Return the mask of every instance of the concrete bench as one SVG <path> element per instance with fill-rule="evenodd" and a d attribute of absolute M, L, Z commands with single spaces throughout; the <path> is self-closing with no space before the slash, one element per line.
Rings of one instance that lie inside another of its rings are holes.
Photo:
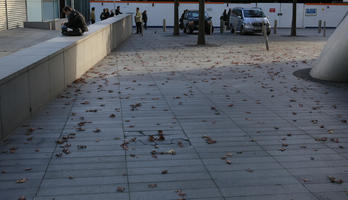
<path fill-rule="evenodd" d="M 89 31 L 80 37 L 57 37 L 28 48 L 19 51 L 4 57 L 0 58 L 0 138 L 2 139 L 6 137 L 26 119 L 30 117 L 44 105 L 56 97 L 70 84 L 77 79 L 111 52 L 130 36 L 132 32 L 132 16 L 128 14 L 123 14 L 89 26 Z"/>

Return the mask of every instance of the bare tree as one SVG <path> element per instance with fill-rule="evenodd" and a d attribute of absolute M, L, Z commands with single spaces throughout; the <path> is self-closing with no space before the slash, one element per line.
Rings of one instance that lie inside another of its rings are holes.
<path fill-rule="evenodd" d="M 199 28 L 198 39 L 197 44 L 200 45 L 205 45 L 205 0 L 199 0 Z"/>
<path fill-rule="evenodd" d="M 296 24 L 297 8 L 297 0 L 293 0 L 292 19 L 291 35 L 292 36 L 296 36 Z"/>
<path fill-rule="evenodd" d="M 179 10 L 178 12 L 179 4 L 179 0 L 175 0 L 174 3 L 174 30 L 173 34 L 175 35 L 179 35 L 180 34 L 179 29 Z"/>

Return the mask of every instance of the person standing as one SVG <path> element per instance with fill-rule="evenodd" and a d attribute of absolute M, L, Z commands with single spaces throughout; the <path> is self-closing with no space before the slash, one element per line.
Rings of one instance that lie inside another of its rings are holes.
<path fill-rule="evenodd" d="M 223 20 L 225 24 L 226 27 L 227 24 L 227 20 L 228 16 L 226 10 L 227 9 L 225 9 L 222 16 Z"/>
<path fill-rule="evenodd" d="M 106 11 L 105 14 L 105 19 L 108 19 L 110 17 L 110 13 L 108 8 L 106 8 L 105 11 Z"/>
<path fill-rule="evenodd" d="M 96 20 L 95 13 L 95 7 L 92 7 L 91 16 L 90 15 L 91 23 L 92 24 L 94 24 Z"/>
<path fill-rule="evenodd" d="M 147 23 L 148 17 L 147 16 L 147 12 L 145 9 L 142 14 L 142 20 L 144 24 L 144 29 L 147 30 Z"/>
<path fill-rule="evenodd" d="M 100 15 L 100 20 L 102 21 L 106 19 L 105 13 L 106 15 L 106 9 L 104 8 L 102 13 Z"/>
<path fill-rule="evenodd" d="M 137 32 L 136 30 L 137 35 L 138 34 L 142 34 L 142 14 L 139 9 L 140 8 L 136 8 L 136 13 L 135 18 Z"/>
<path fill-rule="evenodd" d="M 230 19 L 232 15 L 232 9 L 229 9 L 227 17 L 227 29 L 230 29 Z"/>
<path fill-rule="evenodd" d="M 115 14 L 116 16 L 120 14 L 122 14 L 122 12 L 120 10 L 120 6 L 117 6 L 117 8 L 115 12 Z"/>

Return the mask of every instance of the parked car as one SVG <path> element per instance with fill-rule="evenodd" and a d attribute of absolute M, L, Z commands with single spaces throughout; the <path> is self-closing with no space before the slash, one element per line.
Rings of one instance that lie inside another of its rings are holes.
<path fill-rule="evenodd" d="M 194 30 L 198 30 L 199 26 L 199 11 L 197 10 L 185 10 L 180 19 L 180 28 L 183 29 L 184 33 L 193 33 Z M 210 26 L 212 26 L 212 19 L 212 17 L 209 17 L 207 13 L 205 13 L 205 30 L 207 34 L 210 34 Z M 212 33 L 214 29 L 213 27 L 212 27 Z"/>
<path fill-rule="evenodd" d="M 233 33 L 236 31 L 242 34 L 249 33 L 261 33 L 262 31 L 262 24 L 265 23 L 267 34 L 268 35 L 270 34 L 271 30 L 271 25 L 269 20 L 265 15 L 261 8 L 234 8 L 230 17 L 230 21 L 231 33 Z"/>

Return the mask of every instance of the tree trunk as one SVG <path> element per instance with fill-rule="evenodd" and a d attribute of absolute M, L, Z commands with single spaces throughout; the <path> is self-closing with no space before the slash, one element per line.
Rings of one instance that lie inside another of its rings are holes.
<path fill-rule="evenodd" d="M 197 44 L 200 45 L 205 45 L 205 8 L 203 7 L 205 7 L 204 3 L 205 5 L 205 0 L 199 0 L 199 28 L 198 39 Z"/>
<path fill-rule="evenodd" d="M 179 6 L 179 0 L 175 0 L 174 3 L 174 30 L 173 34 L 175 35 L 179 35 L 179 10 L 178 12 Z"/>
<path fill-rule="evenodd" d="M 293 0 L 292 19 L 291 35 L 292 36 L 296 36 L 296 24 L 297 8 L 297 4 L 296 6 L 297 0 Z"/>

